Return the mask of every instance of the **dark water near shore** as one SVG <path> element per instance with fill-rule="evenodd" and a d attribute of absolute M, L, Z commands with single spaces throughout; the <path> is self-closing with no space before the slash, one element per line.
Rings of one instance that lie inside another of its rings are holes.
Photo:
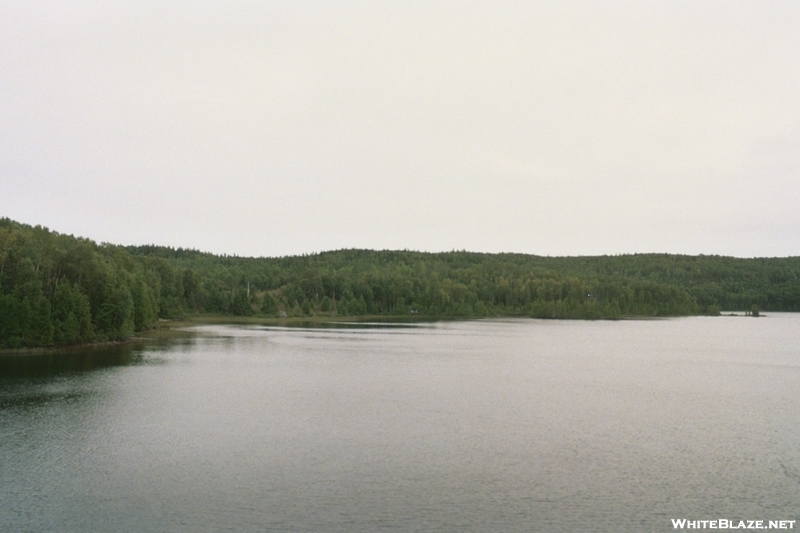
<path fill-rule="evenodd" d="M 730 317 L 608 322 L 516 320 L 368 326 L 316 329 L 207 326 L 167 343 L 110 348 L 48 356 L 5 357 L 0 362 L 0 531 L 119 532 L 290 531 L 673 531 L 670 518 L 780 520 L 800 519 L 800 315 L 776 314 L 763 318 Z"/>

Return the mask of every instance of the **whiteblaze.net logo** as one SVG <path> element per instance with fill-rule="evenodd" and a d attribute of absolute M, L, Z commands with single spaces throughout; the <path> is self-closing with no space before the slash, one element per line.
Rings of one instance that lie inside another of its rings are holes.
<path fill-rule="evenodd" d="M 725 519 L 709 520 L 672 519 L 672 524 L 674 529 L 733 529 L 752 530 L 775 529 L 794 529 L 796 520 L 771 520 L 767 521 L 761 520 L 729 520 Z"/>

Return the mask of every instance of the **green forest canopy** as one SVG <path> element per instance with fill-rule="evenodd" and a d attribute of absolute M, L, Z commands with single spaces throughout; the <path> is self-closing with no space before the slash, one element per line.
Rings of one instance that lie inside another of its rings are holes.
<path fill-rule="evenodd" d="M 800 257 L 743 259 L 730 257 L 654 254 L 572 257 L 546 257 L 522 254 L 430 253 L 403 251 L 344 250 L 281 258 L 253 258 L 218 256 L 193 250 L 155 246 L 125 247 L 95 242 L 0 218 L 0 347 L 8 348 L 73 344 L 122 339 L 153 326 L 157 319 L 199 314 L 289 316 L 416 315 L 438 317 L 524 316 L 546 318 L 616 319 L 625 316 L 673 316 L 718 313 L 722 310 L 800 311 Z"/>

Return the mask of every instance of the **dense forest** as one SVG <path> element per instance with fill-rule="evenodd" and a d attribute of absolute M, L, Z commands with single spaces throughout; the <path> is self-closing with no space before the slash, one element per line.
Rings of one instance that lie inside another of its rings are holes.
<path fill-rule="evenodd" d="M 730 257 L 651 254 L 580 257 L 547 257 L 517 254 L 487 254 L 463 252 L 431 253 L 400 251 L 345 250 L 282 258 L 249 258 L 214 255 L 191 250 L 152 246 L 125 247 L 99 243 L 0 218 L 0 348 L 64 345 L 119 340 L 153 327 L 158 319 L 204 314 L 272 317 L 393 315 L 445 317 L 520 316 L 547 318 L 613 319 L 629 316 L 673 316 L 718 313 L 722 310 L 800 311 L 800 257 L 743 259 Z"/>

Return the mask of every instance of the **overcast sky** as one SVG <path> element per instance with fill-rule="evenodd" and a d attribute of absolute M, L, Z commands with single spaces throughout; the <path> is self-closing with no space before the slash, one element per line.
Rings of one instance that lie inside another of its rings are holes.
<path fill-rule="evenodd" d="M 800 255 L 800 1 L 650 2 L 436 2 L 96 1 L 0 1 L 0 216 L 106 242 L 179 246 L 247 256 L 275 256 L 347 248 L 520 252 L 547 255 L 590 255 L 647 252 L 757 256 Z"/>

